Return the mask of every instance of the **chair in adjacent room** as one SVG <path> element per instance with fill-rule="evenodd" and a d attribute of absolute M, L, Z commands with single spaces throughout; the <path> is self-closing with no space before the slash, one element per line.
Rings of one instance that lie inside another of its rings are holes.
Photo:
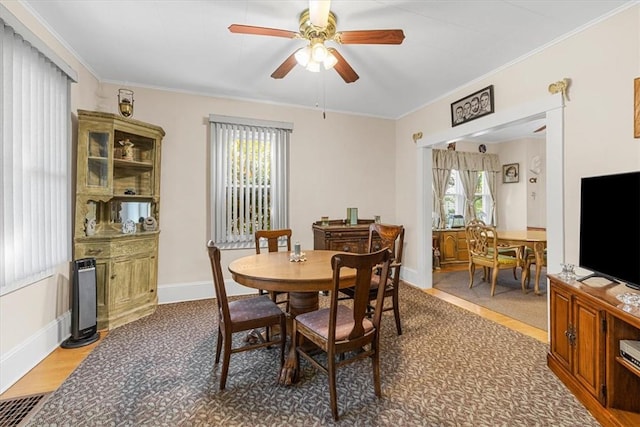
<path fill-rule="evenodd" d="M 531 267 L 536 265 L 536 259 L 534 250 L 526 246 L 523 255 L 523 264 L 524 262 L 522 277 L 522 289 L 526 292 L 529 287 L 530 283 L 531 273 Z M 547 250 L 545 247 L 543 254 L 542 267 L 547 267 Z"/>
<path fill-rule="evenodd" d="M 384 248 L 377 252 L 365 254 L 340 253 L 333 256 L 331 260 L 333 271 L 333 287 L 329 293 L 329 307 L 298 315 L 293 319 L 292 344 L 295 351 L 297 364 L 296 375 L 300 372 L 300 355 L 315 367 L 328 375 L 331 409 L 334 420 L 338 420 L 336 384 L 336 369 L 340 367 L 364 358 L 370 358 L 372 363 L 374 391 L 377 397 L 381 396 L 379 336 L 383 302 L 385 292 L 384 287 L 378 287 L 374 314 L 370 320 L 367 316 L 367 308 L 372 285 L 372 276 L 375 268 L 379 268 L 383 277 L 388 277 L 392 255 L 388 249 Z M 353 305 L 341 303 L 338 297 L 341 269 L 346 267 L 356 270 Z M 311 348 L 301 345 L 306 339 L 316 345 Z M 326 363 L 322 356 L 322 352 L 326 353 Z"/>
<path fill-rule="evenodd" d="M 372 252 L 382 248 L 389 248 L 391 252 L 391 267 L 384 286 L 384 296 L 391 299 L 391 305 L 382 306 L 382 311 L 388 311 L 393 310 L 395 319 L 397 334 L 402 336 L 402 331 L 399 306 L 399 293 L 400 271 L 402 262 L 405 228 L 401 225 L 390 225 L 386 224 L 372 223 L 369 227 L 368 252 Z M 377 297 L 377 290 L 382 277 L 378 272 L 372 276 L 372 285 L 370 293 L 370 301 L 375 301 Z M 339 290 L 350 298 L 354 298 L 355 288 L 347 288 Z M 369 305 L 368 311 L 369 315 L 372 315 L 374 307 Z"/>
<path fill-rule="evenodd" d="M 523 247 L 508 246 L 502 245 L 498 242 L 498 252 L 502 255 L 517 257 L 519 260 L 519 265 L 517 266 L 513 268 L 513 274 L 514 280 L 518 280 L 517 273 L 517 268 L 518 266 L 523 267 L 525 262 L 519 257 L 523 254 Z M 481 220 L 477 219 L 471 219 L 467 225 L 468 226 L 481 225 L 486 226 L 485 222 Z M 484 280 L 486 280 L 486 271 Z"/>
<path fill-rule="evenodd" d="M 277 252 L 279 249 L 279 244 L 281 240 L 285 240 L 287 251 L 291 252 L 291 243 L 292 229 L 276 229 L 274 230 L 257 230 L 255 233 L 255 246 L 256 254 L 261 254 L 261 242 L 263 239 L 267 241 L 267 246 L 268 252 Z M 289 295 L 285 292 L 268 291 L 269 294 L 272 300 L 278 304 L 285 304 L 287 313 L 289 310 Z M 259 294 L 261 295 L 265 294 L 265 290 L 259 290 Z M 284 295 L 284 297 L 279 299 L 279 295 Z"/>
<path fill-rule="evenodd" d="M 278 325 L 282 331 L 286 330 L 286 315 L 267 295 L 241 299 L 229 302 L 226 293 L 220 259 L 220 250 L 210 240 L 207 245 L 212 271 L 217 304 L 218 318 L 218 330 L 215 363 L 219 363 L 222 349 L 223 362 L 220 377 L 220 391 L 225 389 L 231 354 L 269 346 L 280 345 L 280 364 L 275 378 L 277 378 L 283 365 L 286 334 L 279 334 L 277 339 L 262 340 L 238 347 L 232 347 L 232 335 L 237 332 L 250 331 L 259 328 L 268 328 Z"/>
<path fill-rule="evenodd" d="M 469 288 L 473 287 L 474 276 L 476 265 L 483 267 L 483 279 L 488 281 L 488 275 L 490 269 L 491 271 L 491 296 L 494 296 L 498 273 L 501 269 L 516 269 L 520 264 L 520 246 L 498 246 L 498 233 L 494 227 L 485 225 L 478 220 L 477 222 L 470 222 L 466 227 L 466 235 L 469 254 L 469 273 L 470 277 Z M 512 250 L 515 255 L 508 255 L 503 252 L 506 250 Z"/>

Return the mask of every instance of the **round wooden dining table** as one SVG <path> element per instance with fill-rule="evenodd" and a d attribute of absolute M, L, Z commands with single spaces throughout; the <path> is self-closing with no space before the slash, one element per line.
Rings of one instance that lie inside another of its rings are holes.
<path fill-rule="evenodd" d="M 234 281 L 248 287 L 272 291 L 289 292 L 289 317 L 286 328 L 291 331 L 292 318 L 299 314 L 319 309 L 319 292 L 332 289 L 333 284 L 333 272 L 331 264 L 332 256 L 343 252 L 322 250 L 311 250 L 305 252 L 306 261 L 290 261 L 290 252 L 277 252 L 265 253 L 243 257 L 232 261 L 228 267 Z M 279 379 L 281 384 L 290 385 L 293 381 L 297 369 L 295 352 L 289 351 Z M 352 286 L 355 282 L 356 270 L 343 267 L 340 278 L 340 288 Z"/>

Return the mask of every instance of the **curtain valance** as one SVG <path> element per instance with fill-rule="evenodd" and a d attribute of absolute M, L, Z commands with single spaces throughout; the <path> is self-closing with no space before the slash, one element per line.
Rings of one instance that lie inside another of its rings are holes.
<path fill-rule="evenodd" d="M 499 158 L 497 154 L 489 154 L 465 152 L 461 152 L 450 150 L 433 149 L 433 169 L 439 169 L 465 171 L 477 171 L 498 172 L 501 170 Z"/>

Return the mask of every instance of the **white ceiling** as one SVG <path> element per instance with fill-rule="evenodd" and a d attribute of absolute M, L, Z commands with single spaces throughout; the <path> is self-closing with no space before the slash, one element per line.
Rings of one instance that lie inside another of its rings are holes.
<path fill-rule="evenodd" d="M 361 77 L 356 83 L 346 84 L 334 70 L 312 73 L 297 65 L 284 79 L 276 80 L 269 76 L 293 51 L 304 45 L 304 41 L 275 37 L 232 34 L 226 29 L 233 23 L 269 27 L 297 31 L 299 14 L 308 6 L 307 0 L 236 0 L 232 1 L 160 0 L 133 1 L 117 0 L 22 0 L 101 81 L 129 86 L 140 86 L 322 109 L 396 119 L 486 74 L 633 2 L 625 1 L 570 0 L 420 1 L 380 0 L 374 1 L 334 0 L 330 8 L 337 16 L 337 30 L 385 29 L 402 28 L 406 37 L 402 45 L 343 45 L 335 46 Z"/>

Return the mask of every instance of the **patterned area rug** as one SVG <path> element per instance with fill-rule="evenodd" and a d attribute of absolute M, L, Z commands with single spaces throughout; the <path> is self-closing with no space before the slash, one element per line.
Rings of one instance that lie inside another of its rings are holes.
<path fill-rule="evenodd" d="M 520 280 L 514 279 L 512 270 L 503 270 L 499 271 L 495 294 L 492 298 L 490 294 L 491 283 L 482 280 L 482 269 L 478 268 L 475 273 L 473 287 L 469 290 L 469 274 L 466 269 L 462 271 L 438 272 L 433 272 L 433 287 L 488 309 L 505 315 L 542 330 L 548 330 L 547 319 L 547 291 L 546 268 L 543 268 L 539 283 L 541 295 L 535 295 L 533 291 L 533 277 L 527 293 L 523 293 Z M 520 278 L 520 270 L 517 277 Z"/>
<path fill-rule="evenodd" d="M 70 425 L 167 426 L 301 426 L 334 425 L 330 410 L 327 377 L 302 360 L 302 381 L 291 387 L 277 385 L 278 349 L 265 349 L 232 355 L 227 389 L 221 393 L 218 389 L 220 367 L 214 367 L 215 341 L 214 299 L 159 306 L 153 315 L 113 330 L 58 389 L 28 424 L 32 426 Z M 599 426 L 596 421 L 546 366 L 547 345 L 501 326 L 403 284 L 400 291 L 404 334 L 398 338 L 391 313 L 384 314 L 382 337 L 382 399 L 374 397 L 370 362 L 366 360 L 338 369 L 338 406 L 342 425 L 383 426 Z"/>

